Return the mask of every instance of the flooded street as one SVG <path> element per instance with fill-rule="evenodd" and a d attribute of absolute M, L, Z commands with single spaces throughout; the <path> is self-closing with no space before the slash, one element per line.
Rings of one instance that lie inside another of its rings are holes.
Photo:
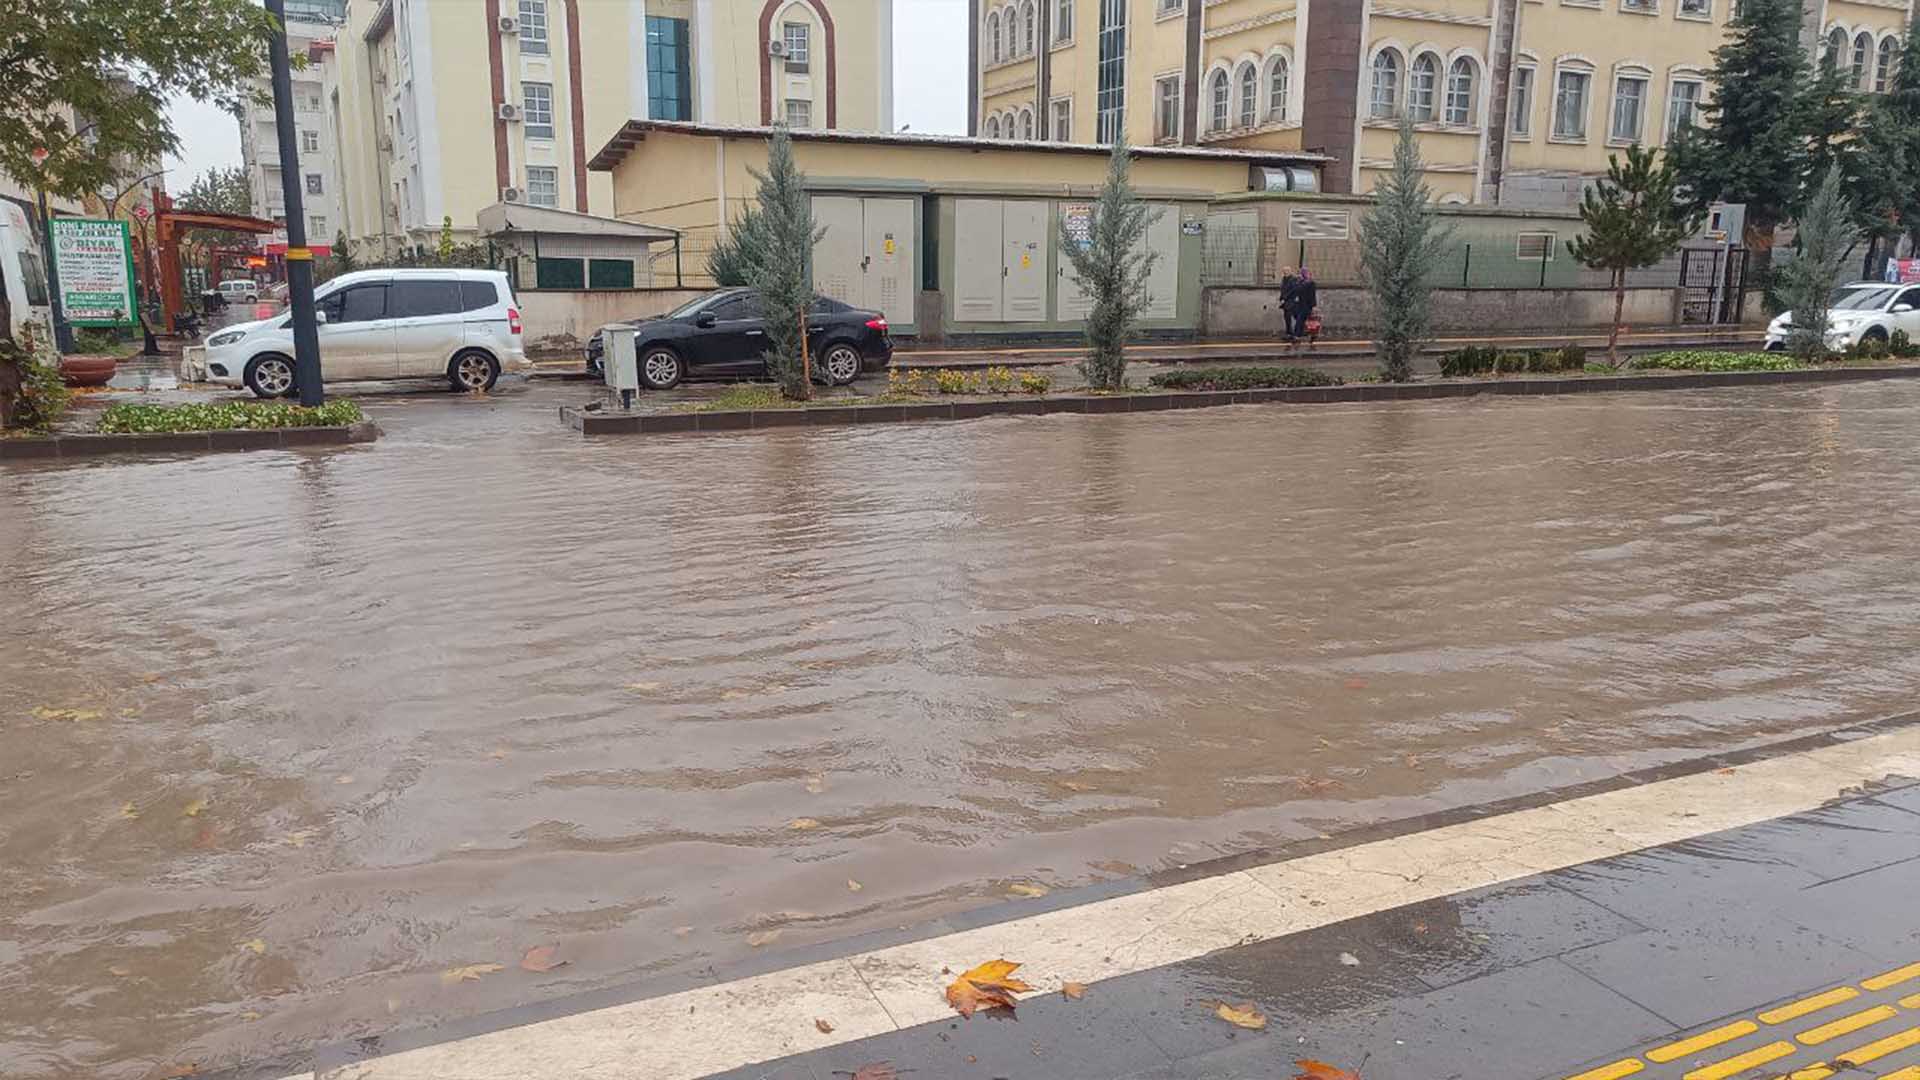
<path fill-rule="evenodd" d="M 365 1033 L 412 1027 L 929 919 L 1007 899 L 1013 886 L 1070 887 L 1913 709 L 1920 669 L 1920 384 L 1859 385 L 1040 418 L 586 442 L 553 415 L 580 387 L 520 384 L 487 400 L 414 393 L 369 404 L 387 436 L 366 448 L 0 468 L 0 1012 L 0 1077 L 141 1078 L 183 1062 L 227 1067 Z M 549 942 L 569 964 L 543 975 L 520 970 L 524 950 Z"/>

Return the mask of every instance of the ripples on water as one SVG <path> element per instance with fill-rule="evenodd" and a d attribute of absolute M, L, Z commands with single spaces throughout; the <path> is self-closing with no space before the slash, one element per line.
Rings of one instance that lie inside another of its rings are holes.
<path fill-rule="evenodd" d="M 408 399 L 375 408 L 391 434 L 370 449 L 0 470 L 0 1075 L 136 1077 L 157 1060 L 223 1063 L 739 958 L 752 932 L 781 929 L 778 947 L 931 917 L 1001 897 L 1012 880 L 1063 886 L 1542 787 L 1908 708 L 1920 677 L 1913 552 L 1920 549 L 1920 387 L 1885 385 L 1345 408 L 1252 407 L 1149 417 L 1060 417 L 708 438 L 578 440 L 529 402 Z M 512 967 L 525 947 L 553 940 L 573 963 L 538 979 Z M 448 988 L 440 970 L 489 961 L 507 971 Z"/>

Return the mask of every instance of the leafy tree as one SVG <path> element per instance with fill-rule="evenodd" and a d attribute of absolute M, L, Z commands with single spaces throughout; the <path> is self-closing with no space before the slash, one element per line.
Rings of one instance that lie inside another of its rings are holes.
<path fill-rule="evenodd" d="M 1887 240 L 1903 232 L 1920 246 L 1920 184 L 1914 183 L 1914 170 L 1920 168 L 1920 60 L 1909 62 L 1906 58 L 1920 58 L 1920 20 L 1914 20 L 1909 26 L 1885 93 L 1870 96 L 1859 134 L 1860 152 L 1855 156 L 1858 178 L 1856 189 L 1861 222 L 1871 236 Z"/>
<path fill-rule="evenodd" d="M 727 232 L 715 242 L 707 257 L 708 274 L 717 285 L 729 287 L 749 284 L 754 267 L 765 259 L 768 246 L 762 216 L 751 206 L 747 206 Z"/>
<path fill-rule="evenodd" d="M 1372 207 L 1362 221 L 1360 237 L 1362 270 L 1377 309 L 1376 344 L 1384 380 L 1398 382 L 1410 381 L 1414 356 L 1428 336 L 1430 324 L 1430 276 L 1438 264 L 1442 247 L 1451 232 L 1434 217 L 1431 192 L 1422 179 L 1423 166 L 1410 119 L 1402 118 L 1391 169 L 1375 184 Z"/>
<path fill-rule="evenodd" d="M 245 168 L 240 166 L 226 167 L 214 166 L 195 177 L 175 201 L 176 207 L 183 210 L 251 216 L 253 212 L 251 185 Z"/>
<path fill-rule="evenodd" d="M 1846 196 L 1840 171 L 1836 166 L 1827 172 L 1797 221 L 1797 256 L 1779 271 L 1779 293 L 1792 312 L 1789 345 L 1797 355 L 1812 359 L 1824 353 L 1828 319 L 1828 300 L 1842 265 L 1861 235 L 1851 200 Z"/>
<path fill-rule="evenodd" d="M 1112 141 L 1107 176 L 1091 210 L 1085 237 L 1075 237 L 1061 219 L 1058 245 L 1069 261 L 1075 278 L 1092 302 L 1084 328 L 1089 350 L 1079 369 L 1090 387 L 1117 391 L 1125 388 L 1125 345 L 1150 297 L 1145 284 L 1158 255 L 1146 247 L 1146 232 L 1163 211 L 1141 202 L 1130 181 L 1131 150 L 1123 136 Z"/>
<path fill-rule="evenodd" d="M 1861 97 L 1855 90 L 1850 67 L 1843 68 L 1833 56 L 1824 53 L 1813 70 L 1802 96 L 1801 107 L 1807 143 L 1802 169 L 1801 191 L 1809 195 L 1832 168 L 1839 167 L 1844 181 L 1855 177 L 1859 152 L 1858 131 L 1862 117 Z"/>
<path fill-rule="evenodd" d="M 151 161 L 177 148 L 179 140 L 166 114 L 166 99 L 176 92 L 233 105 L 249 92 L 249 81 L 265 69 L 265 35 L 271 20 L 256 0 L 62 0 L 35 2 L 0 3 L 0 172 L 57 196 L 74 198 L 101 190 L 122 176 L 129 163 Z M 0 291 L 0 429 L 10 424 L 31 359 L 12 339 L 12 311 Z"/>
<path fill-rule="evenodd" d="M 435 255 L 441 265 L 452 265 L 455 251 L 455 243 L 451 216 L 443 216 L 443 222 L 439 235 Z"/>
<path fill-rule="evenodd" d="M 1713 52 L 1713 66 L 1707 77 L 1714 90 L 1702 110 L 1710 122 L 1683 130 L 1670 149 L 1670 159 L 1689 198 L 1700 208 L 1715 200 L 1746 204 L 1745 241 L 1763 272 L 1770 257 L 1774 229 L 1799 202 L 1808 142 L 1803 98 L 1807 61 L 1800 37 L 1802 13 L 1800 0 L 1742 0 L 1728 26 L 1729 40 Z"/>
<path fill-rule="evenodd" d="M 814 227 L 805 179 L 794 159 L 791 139 L 784 126 L 779 126 L 770 140 L 767 172 L 753 171 L 758 183 L 757 204 L 766 246 L 764 257 L 752 260 L 746 276 L 762 302 L 768 341 L 766 365 L 788 399 L 805 400 L 811 393 L 804 362 L 803 321 L 815 298 L 807 271 L 812 248 L 826 231 Z"/>
<path fill-rule="evenodd" d="M 1657 152 L 1637 145 L 1628 147 L 1626 162 L 1610 154 L 1608 174 L 1586 190 L 1580 211 L 1587 233 L 1567 243 L 1571 255 L 1588 268 L 1609 271 L 1616 300 L 1608 344 L 1608 364 L 1617 369 L 1621 362 L 1617 346 L 1629 270 L 1650 266 L 1673 253 L 1699 226 L 1700 212 L 1677 198 L 1677 179 L 1670 161 L 1659 160 Z"/>

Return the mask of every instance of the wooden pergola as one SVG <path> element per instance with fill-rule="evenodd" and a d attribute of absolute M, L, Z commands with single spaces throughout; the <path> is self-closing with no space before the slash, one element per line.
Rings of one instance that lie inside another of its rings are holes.
<path fill-rule="evenodd" d="M 171 197 L 163 193 L 157 193 L 154 217 L 159 254 L 160 289 L 166 330 L 171 333 L 177 329 L 176 319 L 185 309 L 183 270 L 180 263 L 179 236 L 187 230 L 201 229 L 262 235 L 272 233 L 279 227 L 275 222 L 251 216 L 192 211 L 175 211 Z"/>

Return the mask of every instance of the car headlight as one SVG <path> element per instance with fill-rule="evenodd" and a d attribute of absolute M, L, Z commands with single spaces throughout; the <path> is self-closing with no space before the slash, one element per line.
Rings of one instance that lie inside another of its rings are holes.
<path fill-rule="evenodd" d="M 219 347 L 235 343 L 243 339 L 246 335 L 246 331 L 228 331 L 214 335 L 207 340 L 207 347 Z"/>

